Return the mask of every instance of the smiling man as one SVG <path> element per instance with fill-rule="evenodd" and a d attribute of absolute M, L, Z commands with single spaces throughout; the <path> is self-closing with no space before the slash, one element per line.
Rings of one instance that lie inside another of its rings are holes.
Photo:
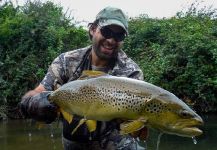
<path fill-rule="evenodd" d="M 143 80 L 143 74 L 141 70 L 135 62 L 129 58 L 127 56 L 121 49 L 124 40 L 128 33 L 128 24 L 126 16 L 120 9 L 111 7 L 106 7 L 98 13 L 94 22 L 89 24 L 89 35 L 92 42 L 92 45 L 83 48 L 70 51 L 60 54 L 51 64 L 46 75 L 38 87 L 26 93 L 23 97 L 21 103 L 21 110 L 26 117 L 30 117 L 36 120 L 50 123 L 56 119 L 57 113 L 57 107 L 48 101 L 49 92 L 70 81 L 77 80 L 81 75 L 83 70 L 95 70 L 104 72 L 116 76 L 123 76 L 140 80 Z M 64 149 L 66 150 L 77 149 L 75 150 L 84 149 L 84 150 L 91 149 L 107 149 L 111 150 L 120 149 L 136 149 L 136 142 L 130 135 L 119 135 L 119 125 L 117 121 L 103 122 L 97 122 L 97 130 L 90 134 L 85 123 L 72 135 L 71 133 L 78 123 L 81 118 L 79 116 L 75 116 L 72 123 L 69 124 L 66 120 L 63 119 L 63 141 Z"/>

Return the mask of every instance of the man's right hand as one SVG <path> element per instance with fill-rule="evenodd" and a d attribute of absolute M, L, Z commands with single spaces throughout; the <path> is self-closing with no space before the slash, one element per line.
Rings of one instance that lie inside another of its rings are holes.
<path fill-rule="evenodd" d="M 46 91 L 42 92 L 33 96 L 24 96 L 21 101 L 19 105 L 21 111 L 24 116 L 28 118 L 32 118 L 38 121 L 44 122 L 48 124 L 52 122 L 56 119 L 57 115 L 57 106 L 54 104 L 49 102 L 48 98 L 51 92 L 49 91 Z"/>

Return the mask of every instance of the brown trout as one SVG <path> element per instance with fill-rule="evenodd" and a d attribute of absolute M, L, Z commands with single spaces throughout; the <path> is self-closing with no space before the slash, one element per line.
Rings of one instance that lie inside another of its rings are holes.
<path fill-rule="evenodd" d="M 90 74 L 92 77 L 74 81 L 65 84 L 50 95 L 48 99 L 58 105 L 63 112 L 72 115 L 76 114 L 85 118 L 80 124 L 85 123 L 90 124 L 91 120 L 104 121 L 109 121 L 115 119 L 121 119 L 126 121 L 120 125 L 120 134 L 127 134 L 138 130 L 145 126 L 153 128 L 165 133 L 188 137 L 193 137 L 202 134 L 202 131 L 197 127 L 203 124 L 202 118 L 180 99 L 170 92 L 152 84 L 142 81 L 130 78 L 107 75 L 98 76 L 98 72 L 96 75 L 91 75 L 92 73 L 87 71 L 86 75 Z M 95 130 L 95 126 L 92 130 Z"/>

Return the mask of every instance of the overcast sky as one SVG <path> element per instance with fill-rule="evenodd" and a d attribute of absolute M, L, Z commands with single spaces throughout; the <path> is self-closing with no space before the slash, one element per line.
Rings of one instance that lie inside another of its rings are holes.
<path fill-rule="evenodd" d="M 150 17 L 155 18 L 159 18 L 175 16 L 175 14 L 179 11 L 184 10 L 190 6 L 195 0 L 50 0 L 52 1 L 56 4 L 57 4 L 63 7 L 65 12 L 68 8 L 71 12 L 72 16 L 74 16 L 77 21 L 83 21 L 92 22 L 95 18 L 96 14 L 102 9 L 107 6 L 112 6 L 121 8 L 129 17 L 134 17 L 139 15 L 140 14 L 146 14 Z M 197 1 L 201 2 L 201 7 L 204 5 L 208 6 L 213 5 L 213 8 L 217 8 L 217 0 L 199 0 Z M 21 5 L 28 0 L 11 0 L 15 2 L 13 3 L 17 3 Z M 43 2 L 47 0 L 41 0 Z"/>

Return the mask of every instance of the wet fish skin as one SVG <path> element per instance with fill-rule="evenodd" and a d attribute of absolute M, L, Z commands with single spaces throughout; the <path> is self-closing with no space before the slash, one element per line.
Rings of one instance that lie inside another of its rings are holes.
<path fill-rule="evenodd" d="M 131 122 L 135 121 L 141 122 L 146 126 L 159 130 L 162 132 L 170 134 L 175 134 L 180 136 L 191 137 L 201 135 L 202 131 L 196 127 L 203 124 L 203 119 L 181 100 L 171 93 L 155 85 L 139 80 L 122 77 L 118 77 L 107 75 L 88 79 L 72 81 L 64 85 L 52 93 L 49 98 L 52 101 L 67 112 L 71 114 L 75 114 L 91 120 L 108 121 L 115 119 L 122 119 Z"/>

